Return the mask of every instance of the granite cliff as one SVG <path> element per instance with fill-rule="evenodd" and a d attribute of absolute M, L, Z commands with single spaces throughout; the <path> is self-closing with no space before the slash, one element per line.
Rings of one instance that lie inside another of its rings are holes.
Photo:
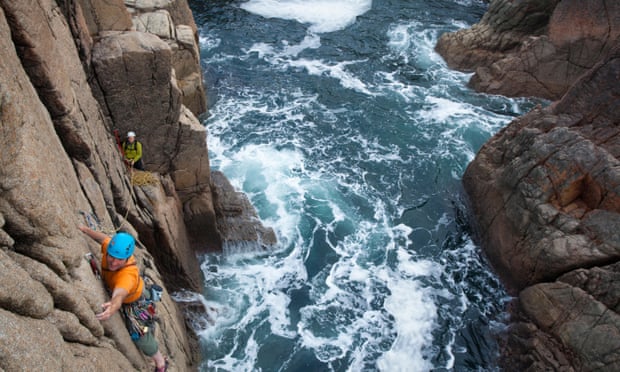
<path fill-rule="evenodd" d="M 468 29 L 443 35 L 436 47 L 451 67 L 475 72 L 470 81 L 472 87 L 485 92 L 517 96 L 535 96 L 554 100 L 549 106 L 537 108 L 510 123 L 483 146 L 464 174 L 463 181 L 477 226 L 477 238 L 490 262 L 515 298 L 510 307 L 512 318 L 508 331 L 503 335 L 501 365 L 506 370 L 535 371 L 620 371 L 620 188 L 620 87 L 620 3 L 609 0 L 494 0 L 479 23 Z"/>
<path fill-rule="evenodd" d="M 125 230 L 138 238 L 136 257 L 144 275 L 165 287 L 163 299 L 158 309 L 160 320 L 156 335 L 163 353 L 171 358 L 171 370 L 194 370 L 200 358 L 195 337 L 185 325 L 185 314 L 169 294 L 179 290 L 202 291 L 202 275 L 196 255 L 197 251 L 221 250 L 224 245 L 255 244 L 260 250 L 276 242 L 274 232 L 261 224 L 246 197 L 232 188 L 223 174 L 210 171 L 205 129 L 197 118 L 207 110 L 200 63 L 196 26 L 186 0 L 28 0 L 22 1 L 0 0 L 0 245 L 0 370 L 147 370 L 151 362 L 136 350 L 119 315 L 101 323 L 94 315 L 109 296 L 84 257 L 88 252 L 99 256 L 99 247 L 76 228 L 86 223 L 108 233 Z M 145 149 L 145 173 L 127 169 L 120 156 L 115 133 L 123 137 L 128 130 L 136 131 Z"/>

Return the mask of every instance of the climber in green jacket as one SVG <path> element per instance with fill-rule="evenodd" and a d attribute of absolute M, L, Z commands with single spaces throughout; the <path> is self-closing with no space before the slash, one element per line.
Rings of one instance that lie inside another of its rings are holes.
<path fill-rule="evenodd" d="M 144 170 L 142 159 L 142 144 L 136 140 L 136 136 L 135 132 L 131 131 L 127 133 L 127 141 L 122 142 L 122 147 L 125 159 L 126 162 L 132 167 L 139 170 Z"/>

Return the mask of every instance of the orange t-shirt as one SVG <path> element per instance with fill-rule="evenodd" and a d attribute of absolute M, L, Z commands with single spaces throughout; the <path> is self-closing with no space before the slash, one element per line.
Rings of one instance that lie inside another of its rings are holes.
<path fill-rule="evenodd" d="M 122 303 L 130 303 L 139 299 L 142 293 L 144 286 L 144 281 L 140 276 L 136 261 L 133 255 L 129 257 L 126 264 L 120 269 L 116 271 L 112 271 L 108 270 L 107 259 L 107 248 L 111 240 L 110 236 L 103 241 L 101 246 L 102 252 L 102 275 L 105 282 L 109 289 L 113 292 L 115 288 L 123 288 L 129 293 Z"/>

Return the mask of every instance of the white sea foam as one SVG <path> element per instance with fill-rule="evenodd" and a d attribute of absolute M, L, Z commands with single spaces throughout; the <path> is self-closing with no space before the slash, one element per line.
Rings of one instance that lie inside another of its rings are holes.
<path fill-rule="evenodd" d="M 382 95 L 392 96 L 396 93 L 402 97 L 405 104 L 413 103 L 423 105 L 420 109 L 411 111 L 411 121 L 419 130 L 419 135 L 431 142 L 436 142 L 436 147 L 432 152 L 433 156 L 445 159 L 455 159 L 454 164 L 466 164 L 472 160 L 483 139 L 493 134 L 507 120 L 506 116 L 487 111 L 480 107 L 463 100 L 467 95 L 465 83 L 471 75 L 448 69 L 443 60 L 434 50 L 439 30 L 416 21 L 398 23 L 390 27 L 387 33 L 389 40 L 388 45 L 392 53 L 383 57 L 385 61 L 392 60 L 398 61 L 399 70 L 395 72 L 380 72 L 377 76 L 381 79 L 378 88 Z M 402 80 L 402 75 L 415 77 L 419 79 L 433 81 L 429 87 L 408 84 Z M 449 170 L 451 178 L 460 179 L 465 167 L 456 167 Z M 511 110 L 517 113 L 518 105 Z M 506 99 L 500 97 L 510 105 Z"/>
<path fill-rule="evenodd" d="M 216 48 L 221 44 L 221 39 L 212 37 L 210 35 L 206 34 L 200 34 L 199 39 L 199 43 L 201 50 L 207 50 L 211 49 Z"/>
<path fill-rule="evenodd" d="M 399 24 L 392 27 L 388 30 L 388 34 L 389 40 L 388 45 L 394 52 L 397 55 L 403 59 L 405 63 L 409 63 L 409 57 L 415 55 L 413 42 L 414 42 L 413 36 L 410 30 L 411 25 Z M 413 23 L 414 25 L 418 23 Z"/>
<path fill-rule="evenodd" d="M 264 214 L 263 222 L 268 225 L 272 225 L 276 232 L 279 240 L 289 242 L 296 234 L 300 216 L 296 214 L 291 214 L 289 209 L 301 202 L 306 191 L 301 179 L 295 174 L 304 171 L 304 158 L 300 152 L 290 149 L 276 149 L 272 146 L 266 145 L 247 145 L 231 156 L 221 164 L 221 170 L 232 177 L 231 183 L 238 189 L 245 191 L 256 199 L 264 199 L 267 203 L 261 203 L 260 207 Z"/>
<path fill-rule="evenodd" d="M 388 46 L 393 52 L 397 56 L 402 59 L 405 63 L 410 63 L 414 66 L 423 70 L 437 64 L 444 65 L 442 58 L 434 51 L 438 31 L 419 22 L 411 21 L 413 22 L 395 24 L 388 30 L 387 35 L 389 39 Z"/>
<path fill-rule="evenodd" d="M 288 309 L 290 299 L 285 290 L 296 287 L 306 280 L 305 268 L 300 258 L 301 251 L 294 249 L 286 256 L 278 258 L 274 257 L 254 258 L 248 255 L 227 256 L 223 261 L 219 263 L 215 272 L 209 270 L 210 263 L 204 264 L 203 268 L 212 301 L 212 306 L 229 309 L 229 316 L 224 319 L 215 318 L 216 323 L 202 334 L 209 342 L 226 343 L 226 331 L 232 328 L 242 331 L 249 330 L 249 337 L 243 343 L 243 353 L 239 354 L 237 348 L 230 348 L 226 355 L 209 362 L 209 368 L 219 367 L 228 370 L 254 370 L 260 344 L 255 340 L 265 336 L 257 334 L 259 326 L 255 322 L 268 323 L 271 334 L 287 338 L 294 338 L 297 334 L 291 327 Z"/>
<path fill-rule="evenodd" d="M 395 319 L 395 325 L 397 336 L 389 351 L 384 354 L 377 362 L 378 367 L 384 371 L 427 371 L 433 368 L 425 354 L 424 346 L 432 343 L 432 337 L 431 332 L 435 323 L 436 307 L 428 290 L 422 287 L 414 281 L 393 278 L 387 282 L 392 295 L 385 301 L 385 307 Z"/>
<path fill-rule="evenodd" d="M 397 242 L 407 245 L 410 228 L 401 224 L 390 230 L 390 238 L 385 247 L 386 251 L 396 249 L 399 264 L 396 271 L 388 267 L 385 261 L 385 252 L 379 251 L 372 241 L 376 236 L 375 232 L 381 234 L 386 233 L 382 211 L 379 207 L 376 216 L 382 223 L 373 226 L 367 221 L 363 221 L 350 239 L 346 239 L 334 247 L 341 257 L 330 269 L 326 277 L 318 276 L 312 285 L 316 298 L 313 305 L 306 306 L 301 311 L 302 319 L 298 325 L 298 331 L 305 347 L 313 349 L 318 359 L 328 363 L 349 354 L 353 356 L 349 370 L 363 369 L 368 353 L 378 349 L 383 340 L 392 338 L 390 329 L 396 329 L 396 338 L 391 349 L 379 360 L 378 367 L 384 370 L 427 370 L 430 366 L 425 357 L 425 345 L 429 344 L 436 313 L 430 291 L 417 283 L 417 278 L 438 275 L 439 269 L 437 265 L 425 260 L 417 262 L 401 248 L 397 248 Z M 387 286 L 391 294 L 387 296 L 384 308 L 392 314 L 393 322 L 384 312 L 375 310 L 372 303 L 380 296 L 386 295 L 383 286 Z M 332 325 L 330 329 L 321 328 L 323 323 Z M 384 257 L 379 260 L 370 258 L 377 254 Z M 337 315 L 338 321 L 332 320 Z"/>
<path fill-rule="evenodd" d="M 352 89 L 365 94 L 372 95 L 366 84 L 346 69 L 348 65 L 359 63 L 363 63 L 365 61 L 350 61 L 334 63 L 328 63 L 318 60 L 298 59 L 300 60 L 292 60 L 288 62 L 288 65 L 292 67 L 306 70 L 310 75 L 321 76 L 325 75 L 338 80 L 343 87 L 350 89 Z"/>
<path fill-rule="evenodd" d="M 456 3 L 465 6 L 471 6 L 476 3 L 481 3 L 485 0 L 454 0 L 455 2 Z"/>
<path fill-rule="evenodd" d="M 428 96 L 430 97 L 426 97 L 427 108 L 421 111 L 420 115 L 426 122 L 435 123 L 456 123 L 455 119 L 473 114 L 472 108 L 468 105 L 461 102 L 457 102 L 445 98 Z"/>
<path fill-rule="evenodd" d="M 251 0 L 239 6 L 247 11 L 268 18 L 277 18 L 297 21 L 301 23 L 310 24 L 310 32 L 322 33 L 340 30 L 354 23 L 357 17 L 371 9 L 372 0 L 315 0 L 311 1 L 301 0 Z"/>
<path fill-rule="evenodd" d="M 299 44 L 291 44 L 286 40 L 282 40 L 280 44 L 275 45 L 264 43 L 255 43 L 245 52 L 249 54 L 257 53 L 258 57 L 262 58 L 279 67 L 287 67 L 282 65 L 289 58 L 298 56 L 303 51 L 307 49 L 316 49 L 321 46 L 320 37 L 314 34 L 307 34 Z"/>
<path fill-rule="evenodd" d="M 284 47 L 282 51 L 281 56 L 288 56 L 297 57 L 299 53 L 307 49 L 316 49 L 321 46 L 320 37 L 316 35 L 312 34 L 307 34 L 304 38 L 299 44 L 291 44 L 287 41 L 283 41 L 282 44 Z"/>

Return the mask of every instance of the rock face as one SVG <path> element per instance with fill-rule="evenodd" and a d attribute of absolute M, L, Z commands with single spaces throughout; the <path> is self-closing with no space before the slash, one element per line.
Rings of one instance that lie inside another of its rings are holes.
<path fill-rule="evenodd" d="M 553 100 L 559 99 L 580 76 L 591 68 L 618 42 L 620 35 L 620 1 L 606 0 L 494 0 L 479 23 L 468 29 L 442 35 L 435 48 L 445 59 L 450 67 L 466 71 L 476 71 L 469 83 L 478 91 L 511 96 L 536 96 Z"/>
<path fill-rule="evenodd" d="M 507 59 L 516 58 L 530 47 L 515 45 L 508 49 L 498 48 L 494 57 L 472 49 L 467 63 L 487 64 L 493 58 L 491 70 L 497 68 L 498 92 L 562 98 L 545 108 L 538 107 L 509 124 L 483 146 L 464 174 L 463 183 L 477 222 L 478 239 L 491 263 L 508 288 L 517 298 L 511 309 L 513 321 L 503 343 L 502 365 L 508 370 L 618 371 L 620 367 L 620 145 L 619 119 L 620 115 L 620 44 L 617 37 L 620 8 L 617 2 L 592 0 L 577 2 L 564 0 L 560 2 L 495 1 L 479 25 L 471 29 L 487 29 L 485 37 L 478 35 L 477 45 L 497 45 L 497 40 L 514 34 L 510 29 L 490 28 L 491 20 L 500 16 L 497 9 L 547 9 L 539 19 L 548 13 L 549 25 L 538 24 L 532 44 L 542 43 L 554 46 L 545 53 L 545 61 L 556 61 L 565 79 L 564 86 L 546 90 L 541 87 L 556 86 L 535 76 L 557 79 L 544 63 L 532 63 L 521 86 L 505 84 L 521 75 L 519 71 L 508 68 Z M 512 14 L 518 25 L 534 15 L 524 10 Z M 441 39 L 444 52 L 454 34 Z M 457 33 L 462 43 L 470 33 L 463 31 Z M 525 35 L 520 26 L 516 26 L 516 33 Z M 459 51 L 463 44 L 457 43 L 453 46 Z"/>
<path fill-rule="evenodd" d="M 145 276 L 166 287 L 158 309 L 159 323 L 156 333 L 162 352 L 170 358 L 172 371 L 195 370 L 200 357 L 195 337 L 186 328 L 181 311 L 168 293 L 179 290 L 201 291 L 203 280 L 195 250 L 220 250 L 228 241 L 263 241 L 262 234 L 274 233 L 251 216 L 254 211 L 249 203 L 244 204 L 247 226 L 260 226 L 253 235 L 229 234 L 213 201 L 219 187 L 212 182 L 206 145 L 206 131 L 195 116 L 207 111 L 198 52 L 196 28 L 186 0 L 154 1 L 86 0 L 57 2 L 52 0 L 0 1 L 0 223 L 0 370 L 88 370 L 147 370 L 152 363 L 135 348 L 119 314 L 102 323 L 94 317 L 108 297 L 101 281 L 95 276 L 84 257 L 87 252 L 99 257 L 99 247 L 76 228 L 84 223 L 111 235 L 122 228 L 138 238 L 137 260 Z M 128 130 L 136 131 L 143 146 L 147 173 L 128 170 L 122 160 L 114 132 L 124 136 Z"/>
<path fill-rule="evenodd" d="M 540 330 L 548 334 L 560 345 L 559 349 L 537 336 L 520 337 L 539 341 L 530 343 L 555 351 L 547 355 L 569 354 L 575 357 L 546 357 L 542 360 L 539 346 L 526 349 L 525 353 L 539 353 L 533 359 L 540 365 L 564 365 L 560 360 L 570 360 L 570 366 L 576 370 L 599 370 L 614 371 L 620 369 L 620 319 L 619 306 L 620 282 L 612 280 L 620 276 L 620 236 L 617 231 L 620 226 L 618 136 L 615 120 L 620 116 L 617 81 L 620 76 L 620 48 L 616 50 L 580 79 L 559 102 L 545 109 L 539 108 L 516 120 L 486 143 L 466 171 L 463 181 L 478 220 L 481 242 L 490 261 L 508 286 L 519 293 L 520 311 Z"/>

